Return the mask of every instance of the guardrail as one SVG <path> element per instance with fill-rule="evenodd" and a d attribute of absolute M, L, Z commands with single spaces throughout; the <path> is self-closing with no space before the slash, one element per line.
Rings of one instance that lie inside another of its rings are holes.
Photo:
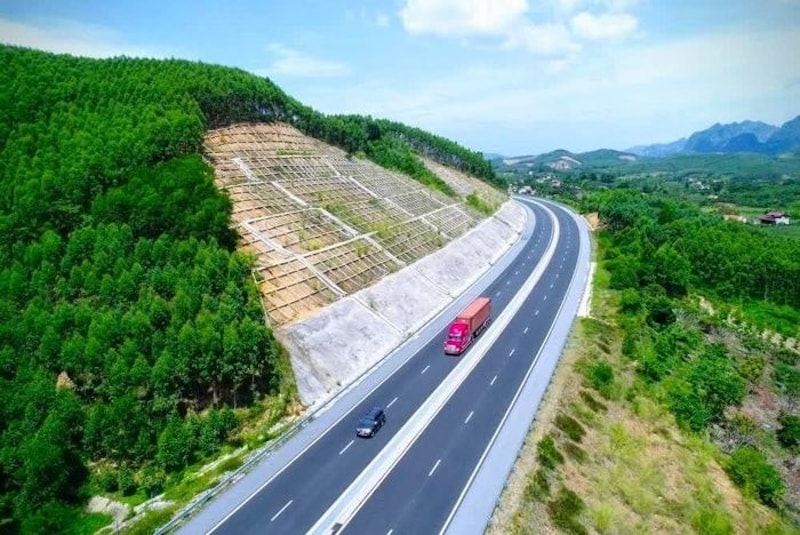
<path fill-rule="evenodd" d="M 252 454 L 242 466 L 227 475 L 217 484 L 200 495 L 193 501 L 176 514 L 170 521 L 156 530 L 153 535 L 165 535 L 180 525 L 199 509 L 218 495 L 226 488 L 243 477 L 256 465 L 268 455 L 281 446 L 296 434 L 299 430 L 312 421 L 315 416 L 327 403 L 314 410 L 311 414 L 310 414 L 291 425 L 287 431 Z"/>

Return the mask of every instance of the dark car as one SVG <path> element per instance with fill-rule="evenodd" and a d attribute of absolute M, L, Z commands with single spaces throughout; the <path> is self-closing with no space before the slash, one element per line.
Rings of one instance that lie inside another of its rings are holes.
<path fill-rule="evenodd" d="M 381 407 L 373 407 L 363 416 L 359 422 L 356 430 L 359 437 L 371 437 L 382 427 L 385 422 L 385 413 Z"/>

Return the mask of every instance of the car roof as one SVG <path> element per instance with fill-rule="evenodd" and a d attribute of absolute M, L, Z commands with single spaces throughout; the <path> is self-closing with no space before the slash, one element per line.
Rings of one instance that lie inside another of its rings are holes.
<path fill-rule="evenodd" d="M 366 416 L 369 417 L 374 417 L 380 414 L 383 410 L 382 408 L 378 406 L 374 406 L 367 412 Z"/>

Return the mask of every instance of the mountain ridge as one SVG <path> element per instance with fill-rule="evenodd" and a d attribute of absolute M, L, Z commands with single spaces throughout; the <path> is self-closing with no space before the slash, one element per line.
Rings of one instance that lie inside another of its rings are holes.
<path fill-rule="evenodd" d="M 774 155 L 800 148 L 800 114 L 794 118 L 784 123 L 779 127 L 765 122 L 748 120 L 724 124 L 716 123 L 705 129 L 694 132 L 689 137 L 670 142 L 645 145 L 636 145 L 626 150 L 639 156 L 660 158 L 680 153 L 729 153 L 750 152 Z"/>

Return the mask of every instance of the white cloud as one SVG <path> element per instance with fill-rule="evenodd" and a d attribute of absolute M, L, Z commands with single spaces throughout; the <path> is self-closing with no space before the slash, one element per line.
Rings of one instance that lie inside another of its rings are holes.
<path fill-rule="evenodd" d="M 527 10 L 527 0 L 409 0 L 399 13 L 406 30 L 413 34 L 427 33 L 442 36 L 466 37 L 471 36 L 496 36 L 504 34 L 517 23 Z"/>
<path fill-rule="evenodd" d="M 299 51 L 277 43 L 268 44 L 268 49 L 277 59 L 265 70 L 268 75 L 279 75 L 293 77 L 335 77 L 350 74 L 350 68 L 344 63 L 313 57 Z"/>
<path fill-rule="evenodd" d="M 149 57 L 162 58 L 176 55 L 164 49 L 135 45 L 125 41 L 125 37 L 119 33 L 103 27 L 66 20 L 55 20 L 34 24 L 22 23 L 0 18 L 0 42 L 8 44 L 79 56 L 100 58 L 124 55 L 131 57 Z"/>
<path fill-rule="evenodd" d="M 510 37 L 508 42 L 510 46 L 520 45 L 527 50 L 539 56 L 561 58 L 571 58 L 580 51 L 581 46 L 574 42 L 570 33 L 566 27 L 560 24 L 528 24 L 520 28 Z"/>
<path fill-rule="evenodd" d="M 331 112 L 353 111 L 402 121 L 450 137 L 475 149 L 526 153 L 549 150 L 562 146 L 576 151 L 607 147 L 622 149 L 641 143 L 670 141 L 718 122 L 758 119 L 778 124 L 798 114 L 800 66 L 793 56 L 800 47 L 800 31 L 743 32 L 734 28 L 728 31 L 676 38 L 666 42 L 618 46 L 609 54 L 588 49 L 572 62 L 531 58 L 522 62 L 516 56 L 485 65 L 471 65 L 412 83 L 389 81 L 349 86 L 345 95 L 321 91 L 310 99 L 314 105 Z"/>
<path fill-rule="evenodd" d="M 638 0 L 551 0 L 534 4 L 534 12 L 529 12 L 528 0 L 407 0 L 399 13 L 404 29 L 411 34 L 428 34 L 448 38 L 467 40 L 480 39 L 483 45 L 488 41 L 507 49 L 519 48 L 537 56 L 549 58 L 560 64 L 574 59 L 581 50 L 578 40 L 591 41 L 616 39 L 630 35 L 637 27 L 637 19 L 626 11 L 636 4 Z M 577 10 L 585 6 L 603 9 L 603 14 L 595 14 L 585 10 L 575 15 Z"/>
<path fill-rule="evenodd" d="M 636 18 L 629 14 L 625 13 L 608 13 L 599 15 L 595 15 L 588 12 L 581 12 L 573 17 L 570 22 L 571 27 L 575 35 L 582 39 L 593 40 L 617 39 L 630 35 L 636 30 L 638 22 Z"/>

